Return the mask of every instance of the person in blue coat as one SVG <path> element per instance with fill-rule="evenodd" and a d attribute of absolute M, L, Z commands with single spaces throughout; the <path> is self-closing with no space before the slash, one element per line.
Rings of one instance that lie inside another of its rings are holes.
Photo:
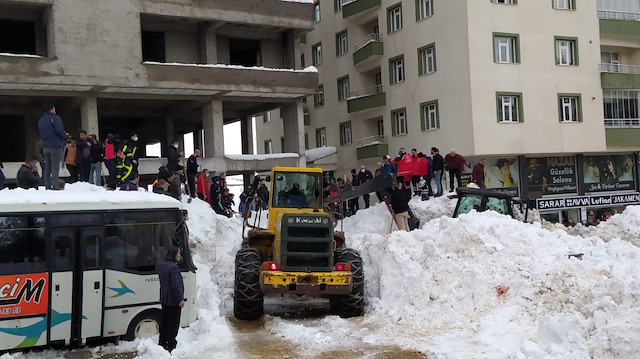
<path fill-rule="evenodd" d="M 159 338 L 159 344 L 166 350 L 170 352 L 177 347 L 176 337 L 179 329 L 180 322 L 181 310 L 184 305 L 184 286 L 183 279 L 178 264 L 181 258 L 181 250 L 177 247 L 172 247 L 168 249 L 165 258 L 157 263 L 156 268 L 159 277 L 160 287 L 160 301 L 162 308 Z"/>
<path fill-rule="evenodd" d="M 43 145 L 43 150 L 46 163 L 44 177 L 44 184 L 46 189 L 59 190 L 59 171 L 63 148 L 67 139 L 68 135 L 64 128 L 61 118 L 57 115 L 55 106 L 47 103 L 44 107 L 44 112 L 39 121 L 38 126 Z"/>

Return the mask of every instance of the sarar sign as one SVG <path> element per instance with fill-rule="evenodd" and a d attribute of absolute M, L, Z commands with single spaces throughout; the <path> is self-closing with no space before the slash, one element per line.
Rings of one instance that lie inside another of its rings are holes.
<path fill-rule="evenodd" d="M 586 207 L 609 206 L 610 205 L 623 205 L 636 204 L 640 203 L 640 193 L 631 193 L 633 194 L 610 195 L 574 197 L 541 199 L 536 199 L 536 206 L 538 210 L 551 210 L 575 208 Z"/>

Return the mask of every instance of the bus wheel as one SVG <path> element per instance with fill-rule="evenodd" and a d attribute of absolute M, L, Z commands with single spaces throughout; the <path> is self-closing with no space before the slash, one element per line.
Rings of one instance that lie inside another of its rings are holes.
<path fill-rule="evenodd" d="M 238 251 L 235 261 L 234 309 L 234 315 L 237 319 L 246 320 L 254 320 L 260 318 L 263 314 L 263 294 L 260 287 L 260 271 L 262 260 L 261 252 L 252 248 L 243 248 Z"/>
<path fill-rule="evenodd" d="M 364 313 L 365 302 L 364 295 L 364 274 L 361 257 L 355 250 L 344 247 L 340 247 L 335 252 L 335 263 L 341 262 L 350 263 L 352 270 L 352 280 L 353 288 L 351 294 L 345 295 L 334 295 L 330 296 L 330 302 L 331 312 L 337 314 L 341 317 L 346 318 L 358 316 L 362 316 Z"/>
<path fill-rule="evenodd" d="M 127 333 L 123 339 L 131 341 L 137 338 L 147 338 L 159 334 L 160 326 L 160 313 L 155 311 L 148 311 L 138 315 L 133 319 L 129 325 Z"/>

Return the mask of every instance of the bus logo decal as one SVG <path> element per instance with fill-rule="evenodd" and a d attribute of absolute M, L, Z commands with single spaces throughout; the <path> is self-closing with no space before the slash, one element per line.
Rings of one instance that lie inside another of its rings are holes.
<path fill-rule="evenodd" d="M 120 288 L 116 287 L 106 287 L 111 290 L 112 290 L 117 293 L 109 297 L 110 298 L 116 298 L 124 295 L 128 293 L 136 294 L 135 293 L 135 292 L 126 286 L 126 285 L 123 281 L 119 280 L 117 280 L 120 285 Z"/>
<path fill-rule="evenodd" d="M 0 276 L 0 318 L 5 317 L 38 314 L 46 313 L 48 305 L 47 284 L 48 275 L 45 273 L 39 273 L 35 274 L 29 274 L 6 276 Z"/>

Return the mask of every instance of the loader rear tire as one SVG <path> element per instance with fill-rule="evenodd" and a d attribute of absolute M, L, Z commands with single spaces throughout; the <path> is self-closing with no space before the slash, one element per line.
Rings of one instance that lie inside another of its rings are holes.
<path fill-rule="evenodd" d="M 349 248 L 342 247 L 337 249 L 334 254 L 335 263 L 341 262 L 350 264 L 352 273 L 352 292 L 347 295 L 332 295 L 330 298 L 331 311 L 343 318 L 362 316 L 364 313 L 365 304 L 364 293 L 364 273 L 361 258 L 357 251 Z"/>
<path fill-rule="evenodd" d="M 263 294 L 260 287 L 260 270 L 262 262 L 262 257 L 260 251 L 252 248 L 243 248 L 238 251 L 235 260 L 235 273 L 234 296 L 234 315 L 237 319 L 244 320 L 254 320 L 260 318 L 263 314 Z"/>

